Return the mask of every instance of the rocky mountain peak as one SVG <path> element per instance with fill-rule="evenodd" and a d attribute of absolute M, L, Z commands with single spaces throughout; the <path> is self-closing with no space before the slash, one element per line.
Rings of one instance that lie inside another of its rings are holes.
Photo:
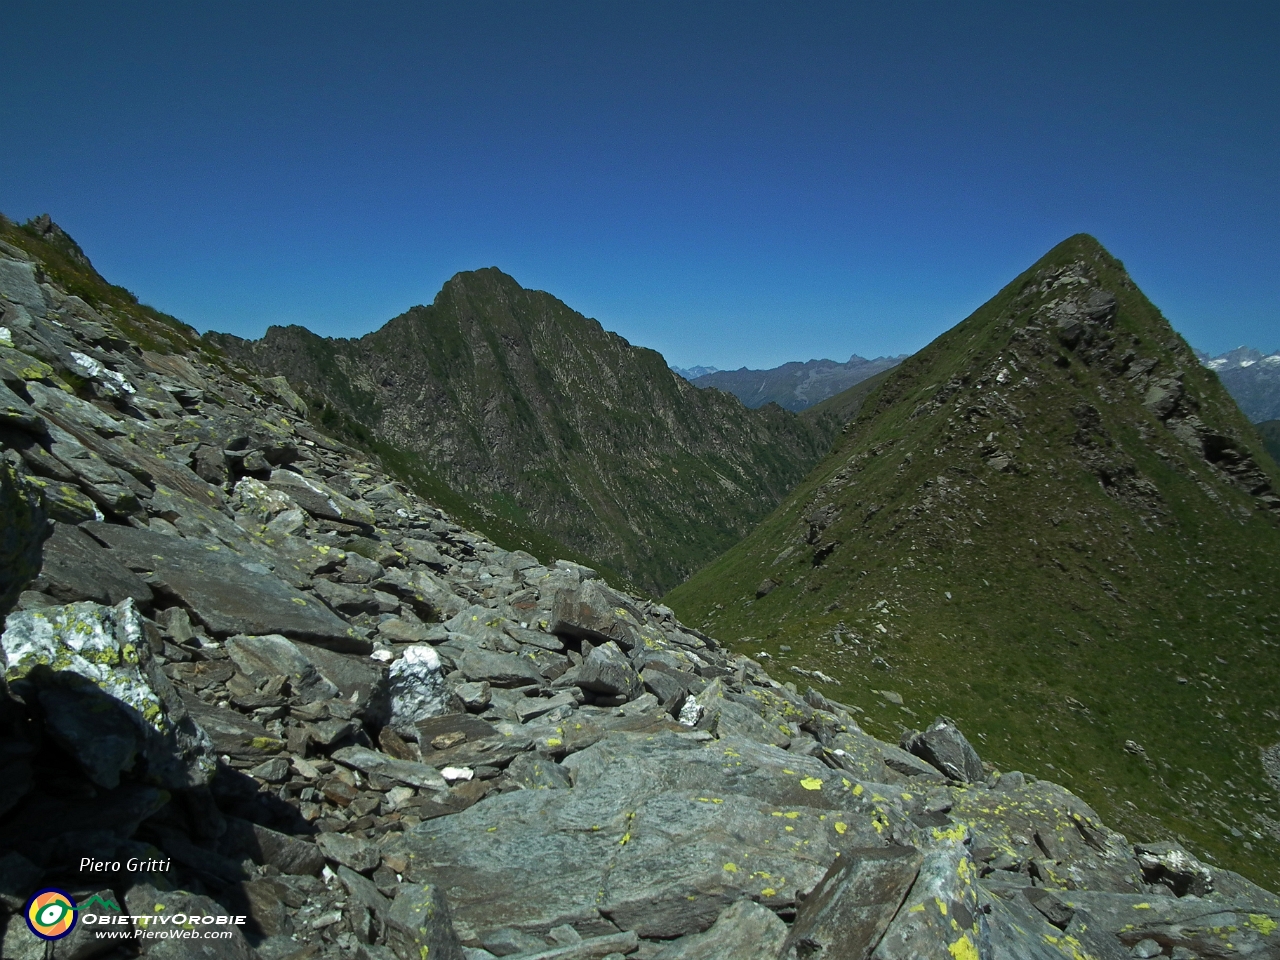
<path fill-rule="evenodd" d="M 744 534 L 827 449 L 833 432 L 829 422 L 803 420 L 778 409 L 750 411 L 731 396 L 695 390 L 668 370 L 659 353 L 634 346 L 543 291 L 526 290 L 495 267 L 455 275 L 430 305 L 416 307 L 359 340 L 324 340 L 299 329 L 272 329 L 262 341 L 249 342 L 214 334 L 207 339 L 259 371 L 305 385 L 305 400 L 323 418 L 350 425 L 348 440 L 393 445 L 438 487 L 447 487 L 475 506 L 475 515 L 519 525 L 538 539 L 561 544 L 655 595 L 672 586 Z M 700 532 L 689 538 L 690 523 Z"/>
<path fill-rule="evenodd" d="M 1130 830 L 1176 829 L 1184 843 L 1269 870 L 1263 849 L 1280 849 L 1268 806 L 1275 798 L 1259 753 L 1280 738 L 1259 683 L 1275 669 L 1271 646 L 1280 621 L 1259 586 L 1280 577 L 1277 471 L 1234 402 L 1123 270 L 1092 238 L 1079 236 L 1056 247 L 967 319 L 888 373 L 826 459 L 754 533 L 665 599 L 685 620 L 806 677 L 832 677 L 842 699 L 866 709 L 868 728 L 887 736 L 916 716 L 950 715 L 1001 764 L 1063 776 Z M 1161 812 L 1133 820 L 1125 800 Z M 1214 825 L 1252 823 L 1240 837 Z M 1217 705 L 1228 689 L 1234 714 Z"/>
<path fill-rule="evenodd" d="M 79 244 L 45 213 L 27 222 L 26 227 L 42 240 L 61 251 L 76 263 L 89 269 L 93 269 L 92 264 L 79 245 Z"/>

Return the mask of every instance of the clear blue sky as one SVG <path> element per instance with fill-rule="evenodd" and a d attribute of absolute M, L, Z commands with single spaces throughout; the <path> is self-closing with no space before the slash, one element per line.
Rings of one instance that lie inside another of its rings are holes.
<path fill-rule="evenodd" d="M 271 323 L 301 323 L 327 336 L 357 336 L 433 295 L 452 273 L 494 264 L 680 365 L 771 366 L 786 360 L 911 352 L 962 318 L 1059 240 L 1082 230 L 1100 238 L 1192 344 L 1215 353 L 1246 343 L 1270 352 L 1280 344 L 1280 3 L 1115 3 L 377 3 L 9 3 L 0 21 L 0 211 L 21 220 L 47 211 L 77 238 L 106 277 L 198 327 L 257 337 Z"/>

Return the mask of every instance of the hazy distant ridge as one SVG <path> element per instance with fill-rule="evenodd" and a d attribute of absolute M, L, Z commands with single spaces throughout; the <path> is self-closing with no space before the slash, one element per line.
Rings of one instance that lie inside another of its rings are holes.
<path fill-rule="evenodd" d="M 868 378 L 899 364 L 907 355 L 866 359 L 855 354 L 845 363 L 826 359 L 787 363 L 769 370 L 754 370 L 743 367 L 735 371 L 721 371 L 714 368 L 692 367 L 687 372 L 675 370 L 701 388 L 714 387 L 737 396 L 747 407 L 757 408 L 774 401 L 785 409 L 796 412 L 821 402 Z"/>

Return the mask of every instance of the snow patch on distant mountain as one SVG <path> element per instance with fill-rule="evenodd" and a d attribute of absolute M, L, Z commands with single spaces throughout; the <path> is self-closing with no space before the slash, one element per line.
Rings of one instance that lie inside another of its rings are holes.
<path fill-rule="evenodd" d="M 1266 356 L 1252 347 L 1242 346 L 1216 357 L 1197 351 L 1197 356 L 1206 367 L 1214 371 L 1245 414 L 1254 424 L 1280 418 L 1280 350 Z"/>

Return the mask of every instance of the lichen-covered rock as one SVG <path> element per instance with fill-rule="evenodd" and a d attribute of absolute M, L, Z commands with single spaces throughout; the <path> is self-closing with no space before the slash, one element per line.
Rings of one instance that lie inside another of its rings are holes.
<path fill-rule="evenodd" d="M 454 927 L 448 901 L 439 886 L 434 884 L 402 885 L 394 901 L 387 920 L 387 941 L 398 960 L 421 960 L 428 957 L 432 960 L 463 960 L 463 951 Z"/>
<path fill-rule="evenodd" d="M 575 684 L 585 690 L 626 700 L 632 699 L 640 692 L 642 684 L 635 670 L 613 641 L 608 641 L 590 651 L 579 670 Z"/>
<path fill-rule="evenodd" d="M 896 846 L 885 848 L 856 849 L 845 852 L 801 904 L 780 956 L 785 960 L 844 960 L 848 958 L 864 959 L 879 941 L 915 880 L 922 861 L 921 853 L 913 847 Z"/>
<path fill-rule="evenodd" d="M 980 936 L 977 870 L 965 845 L 968 833 L 961 824 L 945 830 L 936 830 L 916 878 L 896 915 L 871 955 L 876 960 L 917 960 L 922 957 L 951 957 L 955 960 L 978 960 Z"/>
<path fill-rule="evenodd" d="M 5 678 L 7 682 L 25 681 L 37 691 L 51 734 L 79 761 L 93 781 L 102 787 L 115 788 L 123 772 L 132 770 L 139 759 L 145 759 L 147 778 L 172 789 L 206 784 L 214 768 L 212 745 L 205 732 L 189 718 L 163 675 L 152 665 L 139 614 L 131 598 L 112 607 L 86 602 L 11 614 L 0 642 L 5 660 Z"/>

